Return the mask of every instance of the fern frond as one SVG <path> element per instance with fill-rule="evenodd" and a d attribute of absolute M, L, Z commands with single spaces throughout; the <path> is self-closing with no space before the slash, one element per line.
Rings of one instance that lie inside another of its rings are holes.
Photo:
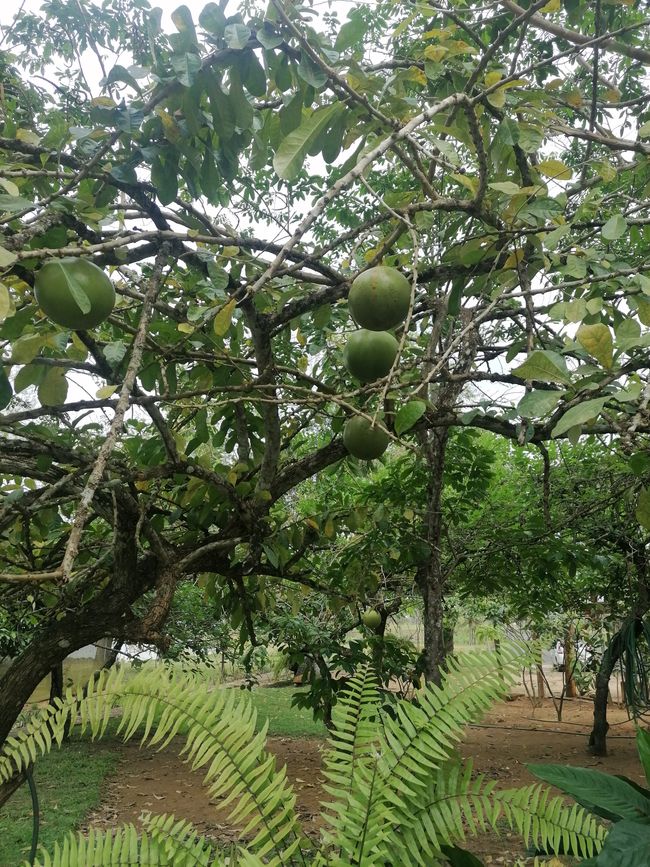
<path fill-rule="evenodd" d="M 8 740 L 0 753 L 0 780 L 9 778 L 62 739 L 66 721 L 72 715 L 79 716 L 82 731 L 89 731 L 94 738 L 103 735 L 114 708 L 121 712 L 119 731 L 129 740 L 142 726 L 141 742 L 165 748 L 178 733 L 187 737 L 182 753 L 186 755 L 193 769 L 205 768 L 204 782 L 213 798 L 223 798 L 223 805 L 232 805 L 231 820 L 245 825 L 242 834 L 255 834 L 249 846 L 251 853 L 273 865 L 289 864 L 294 854 L 300 855 L 301 834 L 294 808 L 295 795 L 286 778 L 286 770 L 276 771 L 274 758 L 264 750 L 266 729 L 256 732 L 256 713 L 250 702 L 234 689 L 221 689 L 207 693 L 202 685 L 188 675 L 169 676 L 163 668 L 146 668 L 128 681 L 121 670 L 102 673 L 83 698 L 70 690 L 56 708 L 43 710 L 17 737 Z"/>
<path fill-rule="evenodd" d="M 401 702 L 397 704 L 395 718 L 384 717 L 384 744 L 381 750 L 380 772 L 385 783 L 386 797 L 399 805 L 399 819 L 407 822 L 412 810 L 416 809 L 434 774 L 449 758 L 463 736 L 467 725 L 481 716 L 495 700 L 502 696 L 507 686 L 515 677 L 520 661 L 520 650 L 514 646 L 503 648 L 499 658 L 489 653 L 465 653 L 449 659 L 449 671 L 444 675 L 441 687 L 431 684 L 418 693 L 418 703 Z"/>
<path fill-rule="evenodd" d="M 387 810 L 380 812 L 383 821 L 368 822 L 375 799 L 381 795 L 380 781 L 377 776 L 377 766 L 379 741 L 378 722 L 380 695 L 377 678 L 370 664 L 359 669 L 338 700 L 333 713 L 333 725 L 324 762 L 324 774 L 328 782 L 323 788 L 335 799 L 324 805 L 323 817 L 327 825 L 323 832 L 324 842 L 338 850 L 342 864 L 366 863 L 370 852 L 374 852 L 382 843 L 388 822 L 395 821 Z M 340 863 L 335 859 L 332 864 Z"/>
<path fill-rule="evenodd" d="M 402 820 L 389 839 L 386 849 L 386 862 L 403 865 L 430 865 L 439 859 L 445 863 L 441 847 L 450 846 L 495 826 L 500 810 L 494 805 L 490 797 L 495 785 L 495 781 L 485 781 L 482 776 L 472 777 L 472 763 L 452 761 L 446 764 L 432 776 L 427 792 L 421 799 L 419 805 L 412 810 L 407 822 Z"/>
<path fill-rule="evenodd" d="M 215 855 L 212 846 L 194 832 L 189 832 L 187 828 L 182 828 L 178 840 L 174 839 L 173 830 L 157 839 L 155 834 L 139 833 L 133 824 L 128 824 L 116 829 L 104 830 L 92 829 L 86 834 L 69 832 L 61 844 L 56 843 L 52 857 L 44 850 L 35 861 L 35 867 L 88 867 L 95 864 L 118 865 L 122 867 L 193 867 L 226 867 L 226 862 Z M 173 817 L 157 817 L 166 821 L 171 819 L 172 825 L 176 824 Z"/>
<path fill-rule="evenodd" d="M 603 845 L 607 832 L 590 813 L 576 804 L 569 807 L 560 796 L 553 796 L 549 788 L 538 783 L 520 788 L 494 792 L 492 796 L 494 802 L 510 826 L 521 834 L 526 844 L 545 851 L 559 851 L 579 857 L 590 858 L 599 852 Z"/>

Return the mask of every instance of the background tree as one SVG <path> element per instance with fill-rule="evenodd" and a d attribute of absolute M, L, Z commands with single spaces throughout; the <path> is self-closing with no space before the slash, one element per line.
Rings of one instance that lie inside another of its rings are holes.
<path fill-rule="evenodd" d="M 0 681 L 0 742 L 37 682 L 71 650 L 104 636 L 165 645 L 164 625 L 177 585 L 203 575 L 216 600 L 227 598 L 234 624 L 252 638 L 259 583 L 270 585 L 327 530 L 327 522 L 295 536 L 278 516 L 297 487 L 347 456 L 339 433 L 347 415 L 363 415 L 426 465 L 425 562 L 418 567 L 417 584 L 425 603 L 425 675 L 438 680 L 445 649 L 442 639 L 445 579 L 440 559 L 445 465 L 452 428 L 488 430 L 521 444 L 610 432 L 630 444 L 647 433 L 648 181 L 645 78 L 647 27 L 640 4 L 491 5 L 451 2 L 440 6 L 384 3 L 352 10 L 346 21 L 286 2 L 238 10 L 209 3 L 194 21 L 187 6 L 177 8 L 170 25 L 144 3 L 107 5 L 91 19 L 81 7 L 46 3 L 40 13 L 22 15 L 5 30 L 4 60 L 13 77 L 2 108 L 0 223 L 2 395 L 2 594 L 42 590 L 38 627 Z M 380 381 L 359 386 L 342 366 L 342 350 L 350 325 L 345 300 L 355 274 L 380 262 L 404 272 L 413 293 L 394 369 Z M 62 328 L 42 314 L 32 291 L 42 264 L 69 257 L 89 260 L 110 274 L 119 300 L 109 319 L 87 331 Z M 101 84 L 83 74 L 91 55 L 102 73 Z"/>

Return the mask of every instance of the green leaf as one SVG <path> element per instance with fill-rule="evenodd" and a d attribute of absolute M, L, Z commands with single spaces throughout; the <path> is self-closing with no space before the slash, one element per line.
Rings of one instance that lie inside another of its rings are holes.
<path fill-rule="evenodd" d="M 226 25 L 224 32 L 224 38 L 228 47 L 237 50 L 241 50 L 245 48 L 251 36 L 251 29 L 240 23 Z"/>
<path fill-rule="evenodd" d="M 33 202 L 23 197 L 0 194 L 0 211 L 9 212 L 16 212 L 33 206 Z"/>
<path fill-rule="evenodd" d="M 561 765 L 545 765 L 527 764 L 528 770 L 538 778 L 560 789 L 572 797 L 587 810 L 615 822 L 621 819 L 638 819 L 642 817 L 650 817 L 650 799 L 646 797 L 637 789 L 621 778 L 593 769 L 578 768 Z"/>
<path fill-rule="evenodd" d="M 320 90 L 326 83 L 328 79 L 327 75 L 307 54 L 303 52 L 300 62 L 297 68 L 297 72 L 301 78 L 317 90 Z"/>
<path fill-rule="evenodd" d="M 201 67 L 201 58 L 195 53 L 186 52 L 180 55 L 172 55 L 171 60 L 171 64 L 176 74 L 177 80 L 184 86 L 189 87 L 193 84 Z"/>
<path fill-rule="evenodd" d="M 0 268 L 10 267 L 18 258 L 16 254 L 0 246 Z"/>
<path fill-rule="evenodd" d="M 338 103 L 318 110 L 305 120 L 282 141 L 274 157 L 273 165 L 276 172 L 283 180 L 291 180 L 299 174 L 308 151 L 311 146 L 343 108 L 342 104 Z"/>
<path fill-rule="evenodd" d="M 585 863 L 593 864 L 597 867 L 650 867 L 650 824 L 646 822 L 638 822 L 625 820 L 617 823 L 612 827 L 607 836 L 602 850 L 596 858 Z"/>
<path fill-rule="evenodd" d="M 650 731 L 639 727 L 637 730 L 637 734 L 636 738 L 639 755 L 648 784 L 650 785 Z M 649 518 L 650 516 L 650 508 L 649 510 Z"/>
<path fill-rule="evenodd" d="M 151 182 L 155 188 L 160 202 L 164 205 L 170 204 L 178 196 L 178 181 L 177 166 L 170 162 L 163 163 L 160 158 L 154 157 L 151 164 Z"/>
<path fill-rule="evenodd" d="M 507 181 L 502 182 L 495 182 L 488 185 L 490 188 L 509 196 L 517 195 L 521 192 L 521 188 L 517 184 Z"/>
<path fill-rule="evenodd" d="M 218 36 L 222 36 L 224 32 L 226 24 L 226 18 L 224 12 L 217 4 L 210 2 L 203 9 L 199 15 L 199 24 L 208 32 Z"/>
<path fill-rule="evenodd" d="M 650 299 L 638 297 L 636 300 L 637 302 L 637 311 L 638 317 L 641 323 L 646 326 L 650 325 Z"/>
<path fill-rule="evenodd" d="M 356 10 L 351 12 L 348 16 L 350 20 L 343 24 L 337 36 L 334 47 L 336 51 L 341 52 L 345 50 L 361 40 L 365 34 L 368 26 L 362 16 Z"/>
<path fill-rule="evenodd" d="M 52 406 L 64 404 L 67 396 L 68 387 L 64 368 L 52 367 L 47 372 L 43 380 L 38 388 L 38 399 L 42 406 Z"/>
<path fill-rule="evenodd" d="M 553 382 L 563 384 L 570 384 L 570 378 L 563 356 L 549 350 L 536 350 L 531 353 L 523 364 L 512 370 L 512 374 L 524 380 L 534 380 L 542 382 Z"/>
<path fill-rule="evenodd" d="M 400 408 L 395 417 L 395 431 L 399 436 L 413 427 L 426 411 L 427 406 L 425 402 L 421 400 L 412 400 Z"/>
<path fill-rule="evenodd" d="M 260 44 L 265 48 L 270 50 L 281 45 L 284 40 L 282 36 L 275 31 L 271 22 L 265 21 L 262 27 L 257 31 L 256 36 Z"/>
<path fill-rule="evenodd" d="M 231 79 L 229 94 L 229 102 L 233 113 L 235 126 L 241 130 L 249 129 L 253 125 L 254 111 L 252 106 L 244 92 L 239 71 L 233 68 L 230 75 Z"/>
<path fill-rule="evenodd" d="M 31 386 L 41 384 L 47 370 L 43 365 L 34 364 L 34 365 L 29 364 L 20 368 L 14 379 L 14 392 L 17 394 Z"/>
<path fill-rule="evenodd" d="M 113 366 L 119 364 L 126 354 L 127 350 L 126 344 L 122 341 L 118 340 L 107 343 L 104 347 L 103 354 L 107 361 Z"/>
<path fill-rule="evenodd" d="M 542 418 L 553 410 L 561 398 L 566 392 L 563 390 L 551 391 L 553 390 L 534 390 L 526 394 L 518 404 L 517 411 L 520 416 L 526 418 Z"/>
<path fill-rule="evenodd" d="M 537 164 L 536 168 L 543 174 L 554 179 L 569 180 L 573 177 L 573 170 L 560 160 L 554 159 L 548 159 L 542 161 Z"/>
<path fill-rule="evenodd" d="M 650 488 L 645 487 L 641 489 L 638 497 L 636 511 L 636 518 L 640 525 L 645 529 L 650 531 Z"/>
<path fill-rule="evenodd" d="M 242 60 L 240 68 L 243 84 L 250 94 L 257 97 L 262 97 L 266 94 L 267 86 L 266 74 L 262 66 L 256 56 L 252 51 L 248 51 L 242 56 Z"/>
<path fill-rule="evenodd" d="M 619 239 L 627 231 L 628 225 L 626 220 L 620 213 L 611 217 L 603 226 L 601 231 L 602 237 L 606 240 L 610 241 Z"/>
<path fill-rule="evenodd" d="M 38 354 L 40 350 L 44 345 L 44 337 L 39 334 L 28 334 L 20 337 L 13 343 L 11 357 L 12 363 L 26 364 L 30 363 Z"/>
<path fill-rule="evenodd" d="M 450 867 L 484 867 L 483 862 L 470 852 L 457 846 L 444 845 L 440 848 Z"/>
<path fill-rule="evenodd" d="M 176 28 L 183 38 L 183 44 L 188 47 L 197 47 L 198 43 L 195 28 L 190 10 L 186 5 L 182 5 L 171 13 L 171 18 Z"/>
<path fill-rule="evenodd" d="M 577 332 L 576 338 L 586 351 L 596 359 L 602 365 L 607 368 L 611 368 L 613 361 L 613 340 L 609 327 L 602 323 L 598 323 L 591 325 L 581 325 Z"/>
<path fill-rule="evenodd" d="M 0 410 L 4 409 L 10 402 L 13 394 L 12 388 L 4 368 L 0 365 Z"/>
<path fill-rule="evenodd" d="M 579 404 L 571 408 L 562 416 L 553 429 L 552 433 L 552 437 L 556 437 L 562 435 L 571 428 L 582 425 L 598 416 L 604 407 L 607 398 L 597 398 Z"/>

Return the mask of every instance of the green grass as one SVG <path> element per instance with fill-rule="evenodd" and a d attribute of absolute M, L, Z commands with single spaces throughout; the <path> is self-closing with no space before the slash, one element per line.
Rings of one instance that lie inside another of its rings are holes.
<path fill-rule="evenodd" d="M 108 742 L 104 745 L 74 739 L 39 759 L 34 772 L 40 804 L 41 816 L 40 842 L 48 848 L 83 821 L 89 811 L 99 805 L 101 784 L 106 776 L 113 771 L 119 758 Z M 0 867 L 18 867 L 29 854 L 32 832 L 32 809 L 28 788 L 26 783 L 3 807 L 0 813 Z"/>
<path fill-rule="evenodd" d="M 327 731 L 322 721 L 314 721 L 311 710 L 292 707 L 291 700 L 298 690 L 294 686 L 287 687 L 257 687 L 252 690 L 251 696 L 261 720 L 268 719 L 269 723 L 268 733 L 272 736 L 295 737 L 326 737 Z"/>

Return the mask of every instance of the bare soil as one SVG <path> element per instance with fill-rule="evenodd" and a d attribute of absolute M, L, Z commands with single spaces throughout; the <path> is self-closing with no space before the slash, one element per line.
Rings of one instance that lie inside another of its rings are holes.
<path fill-rule="evenodd" d="M 504 788 L 531 783 L 533 779 L 524 763 L 560 763 L 596 768 L 606 772 L 626 775 L 642 783 L 643 777 L 634 742 L 634 730 L 624 711 L 616 707 L 610 708 L 610 756 L 597 759 L 588 753 L 586 744 L 593 709 L 589 702 L 578 700 L 566 703 L 562 722 L 558 723 L 550 700 L 534 710 L 528 698 L 517 696 L 513 700 L 496 705 L 478 727 L 471 727 L 461 748 L 462 757 L 472 758 L 476 772 L 484 774 Z M 107 781 L 103 806 L 88 817 L 86 826 L 109 826 L 124 822 L 137 822 L 142 811 L 172 813 L 193 822 L 198 830 L 223 844 L 237 840 L 237 832 L 227 821 L 227 810 L 219 809 L 219 802 L 210 802 L 202 785 L 200 773 L 192 772 L 178 755 L 179 744 L 159 753 L 137 747 L 131 743 L 119 746 L 121 757 L 116 775 Z M 294 783 L 304 830 L 311 835 L 320 827 L 319 815 L 323 778 L 320 771 L 323 743 L 320 739 L 270 738 L 269 747 L 277 758 L 279 766 L 286 764 L 289 781 Z M 512 864 L 526 853 L 517 836 L 488 834 L 463 844 L 488 864 Z"/>

